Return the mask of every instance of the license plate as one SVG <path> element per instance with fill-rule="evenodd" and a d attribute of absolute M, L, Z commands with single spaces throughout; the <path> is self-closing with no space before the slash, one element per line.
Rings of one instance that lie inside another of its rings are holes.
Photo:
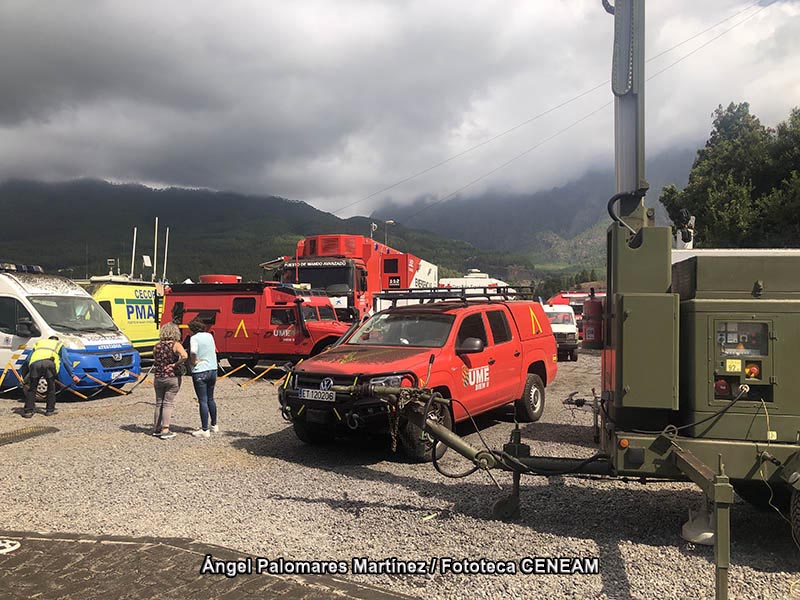
<path fill-rule="evenodd" d="M 335 402 L 336 395 L 335 391 L 329 390 L 306 389 L 300 389 L 300 397 L 303 399 L 330 402 Z"/>
<path fill-rule="evenodd" d="M 110 374 L 112 380 L 122 376 L 123 372 L 124 371 L 115 371 Z"/>

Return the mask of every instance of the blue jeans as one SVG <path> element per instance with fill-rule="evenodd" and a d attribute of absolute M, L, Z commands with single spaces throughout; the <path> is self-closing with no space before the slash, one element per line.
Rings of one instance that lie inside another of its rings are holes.
<path fill-rule="evenodd" d="M 209 370 L 195 373 L 192 373 L 192 378 L 194 389 L 199 401 L 201 422 L 203 430 L 208 430 L 209 426 L 209 415 L 211 420 L 211 425 L 217 425 L 217 407 L 214 398 L 214 389 L 217 378 L 217 370 Z"/>

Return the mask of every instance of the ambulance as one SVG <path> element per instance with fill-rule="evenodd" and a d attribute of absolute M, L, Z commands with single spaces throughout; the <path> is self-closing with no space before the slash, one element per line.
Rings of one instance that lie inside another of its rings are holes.
<path fill-rule="evenodd" d="M 60 383 L 77 390 L 91 390 L 110 383 L 116 387 L 136 381 L 141 370 L 139 354 L 109 316 L 91 296 L 75 282 L 61 276 L 45 274 L 41 266 L 0 263 L 0 366 L 2 366 L 0 391 L 18 384 L 17 376 L 36 342 L 54 335 L 65 345 L 75 373 L 81 380 L 75 385 L 63 369 L 59 374 Z"/>
<path fill-rule="evenodd" d="M 87 281 L 77 282 L 87 290 L 130 340 L 134 348 L 143 356 L 151 356 L 153 347 L 159 340 L 159 330 L 155 313 L 158 304 L 155 300 L 160 284 L 132 278 L 126 275 L 106 275 L 92 277 Z"/>

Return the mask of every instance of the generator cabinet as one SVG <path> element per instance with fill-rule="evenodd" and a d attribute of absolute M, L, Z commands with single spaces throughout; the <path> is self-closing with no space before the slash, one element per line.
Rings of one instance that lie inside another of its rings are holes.
<path fill-rule="evenodd" d="M 696 256 L 673 265 L 673 291 L 680 296 L 680 425 L 690 425 L 681 434 L 691 437 L 710 437 L 733 440 L 796 443 L 800 438 L 800 417 L 796 416 L 800 399 L 792 380 L 792 374 L 800 369 L 800 256 Z M 712 416 L 735 401 L 721 418 Z"/>

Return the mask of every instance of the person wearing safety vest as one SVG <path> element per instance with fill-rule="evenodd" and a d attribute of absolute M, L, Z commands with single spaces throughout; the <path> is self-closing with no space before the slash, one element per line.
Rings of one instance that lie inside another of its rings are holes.
<path fill-rule="evenodd" d="M 26 401 L 22 417 L 28 418 L 32 417 L 34 413 L 37 390 L 40 380 L 45 379 L 47 383 L 46 410 L 45 415 L 50 417 L 55 411 L 55 382 L 62 365 L 75 384 L 81 380 L 74 374 L 71 363 L 65 347 L 59 340 L 57 336 L 51 336 L 50 338 L 39 340 L 34 346 L 26 364 L 29 382 L 25 389 Z"/>

